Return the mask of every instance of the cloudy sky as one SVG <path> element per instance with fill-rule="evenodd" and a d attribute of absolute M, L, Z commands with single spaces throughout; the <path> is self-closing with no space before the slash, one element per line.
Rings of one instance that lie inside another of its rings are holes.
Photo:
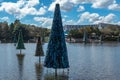
<path fill-rule="evenodd" d="M 55 4 L 58 3 L 60 4 L 62 17 L 63 25 L 71 24 L 72 25 L 78 25 L 91 24 L 95 24 L 103 22 L 106 23 L 119 24 L 120 26 L 120 0 L 0 0 L 0 22 L 6 21 L 10 24 L 12 21 L 13 23 L 15 19 L 19 19 L 22 23 L 29 24 L 33 24 L 44 27 L 48 27 L 50 28 L 51 26 L 53 15 Z"/>

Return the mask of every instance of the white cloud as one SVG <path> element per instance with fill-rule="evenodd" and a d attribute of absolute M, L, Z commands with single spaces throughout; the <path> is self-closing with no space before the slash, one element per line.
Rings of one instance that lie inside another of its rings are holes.
<path fill-rule="evenodd" d="M 105 16 L 101 16 L 97 13 L 93 13 L 85 12 L 80 16 L 80 18 L 77 23 L 79 24 L 80 23 L 87 21 L 90 23 L 96 24 L 99 23 L 103 22 L 108 23 L 113 22 L 114 19 L 116 15 L 112 13 L 109 14 Z"/>
<path fill-rule="evenodd" d="M 95 0 L 71 0 L 72 3 L 77 4 L 81 4 L 90 3 L 94 1 Z"/>
<path fill-rule="evenodd" d="M 120 21 L 116 24 L 120 25 Z"/>
<path fill-rule="evenodd" d="M 8 21 L 9 19 L 9 17 L 3 17 L 1 18 L 0 19 L 0 20 L 4 21 Z"/>
<path fill-rule="evenodd" d="M 77 10 L 78 12 L 83 11 L 85 10 L 84 6 L 79 6 L 79 8 Z"/>
<path fill-rule="evenodd" d="M 52 18 L 42 17 L 34 17 L 34 20 L 40 23 L 41 23 L 42 26 L 47 28 L 51 28 L 52 27 L 52 23 L 53 19 Z M 77 24 L 76 21 L 72 20 L 67 20 L 64 18 L 62 19 L 63 25 L 68 25 L 66 24 L 73 25 Z"/>
<path fill-rule="evenodd" d="M 116 0 L 96 0 L 92 2 L 92 7 L 95 8 L 105 8 L 111 10 L 115 10 L 119 11 L 120 9 L 120 4 L 117 4 Z"/>
<path fill-rule="evenodd" d="M 49 18 L 43 17 L 34 17 L 34 20 L 38 22 L 43 22 Z"/>
<path fill-rule="evenodd" d="M 93 23 L 102 23 L 100 22 L 107 23 L 113 23 L 115 21 L 113 21 L 116 15 L 112 13 L 111 13 L 106 16 L 100 16 L 98 20 Z"/>
<path fill-rule="evenodd" d="M 69 21 L 64 21 L 63 24 L 66 25 L 77 25 L 76 21 L 72 20 L 67 20 Z"/>
<path fill-rule="evenodd" d="M 9 14 L 16 16 L 15 17 L 20 19 L 26 16 L 27 15 L 44 15 L 46 12 L 46 7 L 44 6 L 39 8 L 41 9 L 37 10 L 34 6 L 38 5 L 39 4 L 39 0 L 26 0 L 28 1 L 24 0 L 20 0 L 15 3 L 11 2 L 5 2 L 1 3 L 0 10 L 0 11 L 4 11 L 8 13 Z M 9 8 L 8 6 L 9 4 Z"/>
<path fill-rule="evenodd" d="M 54 0 L 56 1 L 52 2 L 48 10 L 50 11 L 54 11 L 55 7 L 55 4 L 57 3 L 61 4 L 60 5 L 61 10 L 66 11 L 70 11 L 74 6 L 74 4 L 68 0 Z"/>
<path fill-rule="evenodd" d="M 83 21 L 88 20 L 90 22 L 92 22 L 98 19 L 99 15 L 100 14 L 95 13 L 91 13 L 91 15 L 89 12 L 85 12 L 80 16 L 80 20 L 79 18 L 78 23 L 85 22 Z"/>
<path fill-rule="evenodd" d="M 42 17 L 34 17 L 34 20 L 41 23 L 42 26 L 47 28 L 51 28 L 52 24 L 52 20 L 54 20 L 52 18 Z"/>
<path fill-rule="evenodd" d="M 108 0 L 95 0 L 92 5 L 93 8 L 106 8 L 110 5 L 116 2 L 114 1 L 116 0 L 110 0 L 112 1 Z"/>
<path fill-rule="evenodd" d="M 46 12 L 46 7 L 41 7 L 38 12 L 35 13 L 38 15 L 44 15 Z"/>
<path fill-rule="evenodd" d="M 120 4 L 115 4 L 117 3 L 110 5 L 108 8 L 108 9 L 113 10 L 120 10 Z"/>
<path fill-rule="evenodd" d="M 39 0 L 31 0 L 25 1 L 27 0 L 21 0 L 26 2 L 26 5 L 24 6 L 28 7 L 32 7 L 38 4 L 39 4 Z"/>
<path fill-rule="evenodd" d="M 92 6 L 90 7 L 95 8 L 106 8 L 112 10 L 120 10 L 120 4 L 117 4 L 116 0 L 71 0 L 70 2 L 74 3 L 75 5 L 82 4 L 92 4 Z"/>
<path fill-rule="evenodd" d="M 79 21 L 78 22 L 78 23 L 82 22 L 86 19 L 88 19 L 88 16 L 91 14 L 88 12 L 84 12 L 80 17 Z M 86 16 L 87 16 L 87 17 L 86 18 Z"/>
<path fill-rule="evenodd" d="M 42 26 L 47 28 L 51 28 L 52 26 L 52 20 L 54 19 L 49 18 L 43 22 Z"/>
<path fill-rule="evenodd" d="M 69 16 L 65 15 L 62 17 L 66 18 Z"/>
<path fill-rule="evenodd" d="M 111 13 L 109 14 L 103 18 L 103 21 L 106 22 L 112 22 L 114 17 L 115 17 L 115 14 Z"/>

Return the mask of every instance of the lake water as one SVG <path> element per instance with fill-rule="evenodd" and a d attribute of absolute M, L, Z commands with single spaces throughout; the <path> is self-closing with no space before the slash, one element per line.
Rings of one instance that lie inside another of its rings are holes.
<path fill-rule="evenodd" d="M 46 57 L 42 57 L 41 64 L 42 62 L 41 66 L 38 62 L 38 57 L 34 57 L 35 53 L 36 44 L 32 43 L 27 43 L 25 44 L 26 50 L 22 50 L 25 55 L 23 61 L 19 60 L 16 54 L 19 53 L 19 50 L 16 50 L 14 44 L 0 44 L 0 80 L 120 80 L 120 43 L 113 43 L 95 44 L 89 44 L 85 45 L 81 43 L 67 43 L 68 55 L 69 56 L 70 68 L 69 73 L 66 68 L 63 73 L 63 70 L 58 70 L 58 75 L 56 78 L 54 75 L 54 69 L 48 69 L 44 67 L 43 68 L 44 58 Z M 44 52 L 46 52 L 47 44 L 46 42 L 43 46 Z"/>

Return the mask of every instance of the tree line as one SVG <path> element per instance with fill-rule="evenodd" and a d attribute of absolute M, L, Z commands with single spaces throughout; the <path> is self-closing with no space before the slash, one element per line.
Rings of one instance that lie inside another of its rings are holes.
<path fill-rule="evenodd" d="M 91 26 L 85 27 L 81 27 L 80 29 L 76 29 L 69 31 L 68 36 L 68 37 L 77 38 L 75 39 L 79 38 L 83 38 L 84 32 L 85 29 L 87 33 L 89 39 L 95 39 L 93 38 L 98 39 L 99 39 L 100 36 L 104 37 L 103 38 L 103 40 L 108 41 L 115 41 L 119 38 L 117 37 L 120 37 L 120 26 L 116 25 L 106 25 L 108 26 L 100 27 L 89 27 Z"/>
<path fill-rule="evenodd" d="M 0 41 L 2 42 L 6 42 L 6 43 L 10 42 L 14 42 L 15 37 L 17 41 L 18 37 L 19 30 L 23 30 L 22 31 L 24 42 L 30 41 L 34 42 L 37 37 L 39 36 L 43 37 L 44 40 L 44 36 L 45 37 L 49 36 L 50 32 L 50 29 L 38 27 L 39 26 L 24 24 L 19 21 L 21 20 L 15 20 L 13 23 L 9 24 L 7 23 L 9 22 L 4 21 L 6 22 L 0 22 Z"/>

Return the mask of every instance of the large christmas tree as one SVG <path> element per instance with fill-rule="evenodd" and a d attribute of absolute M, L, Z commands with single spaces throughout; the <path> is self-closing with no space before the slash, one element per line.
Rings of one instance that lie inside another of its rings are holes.
<path fill-rule="evenodd" d="M 44 66 L 48 68 L 60 69 L 61 68 L 69 68 L 69 64 L 67 50 L 66 46 L 64 33 L 62 23 L 61 15 L 60 11 L 60 7 L 59 4 L 56 4 L 54 15 L 52 26 L 51 32 L 48 45 L 47 50 L 45 61 L 45 62 Z"/>

